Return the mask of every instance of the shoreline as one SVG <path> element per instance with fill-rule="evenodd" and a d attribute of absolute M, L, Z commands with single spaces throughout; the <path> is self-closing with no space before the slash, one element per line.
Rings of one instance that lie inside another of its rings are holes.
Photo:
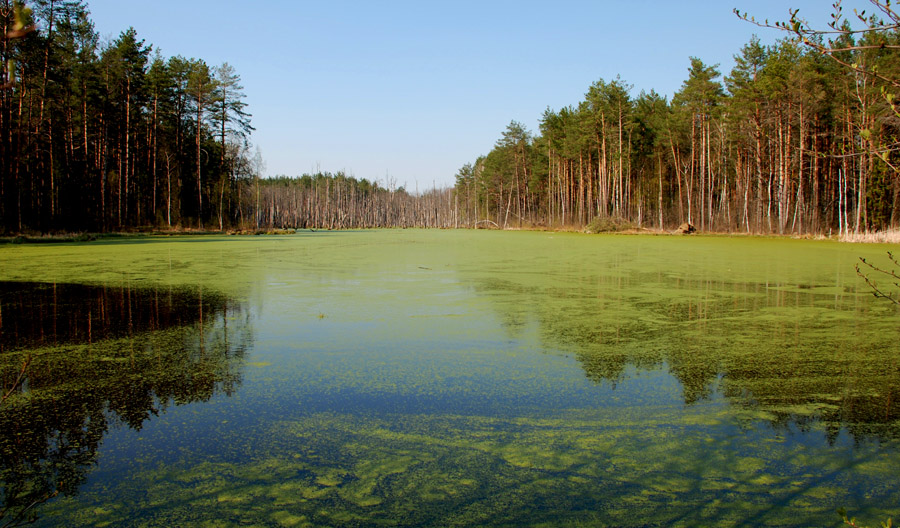
<path fill-rule="evenodd" d="M 408 227 L 380 228 L 359 227 L 347 229 L 307 228 L 231 229 L 226 230 L 190 228 L 156 229 L 141 229 L 105 232 L 72 232 L 38 233 L 30 232 L 0 236 L 0 245 L 36 244 L 49 243 L 81 243 L 107 239 L 142 237 L 221 236 L 259 236 L 264 235 L 275 236 L 295 234 L 299 232 L 336 231 L 380 229 L 426 229 L 477 230 L 470 227 L 446 228 Z M 707 231 L 688 233 L 650 228 L 633 228 L 618 230 L 603 231 L 595 233 L 583 228 L 573 228 L 509 227 L 505 229 L 485 229 L 492 231 L 522 231 L 564 233 L 579 233 L 593 235 L 660 236 L 693 236 L 783 238 L 802 240 L 827 240 L 855 244 L 900 244 L 900 229 L 843 235 L 754 233 L 742 232 Z"/>

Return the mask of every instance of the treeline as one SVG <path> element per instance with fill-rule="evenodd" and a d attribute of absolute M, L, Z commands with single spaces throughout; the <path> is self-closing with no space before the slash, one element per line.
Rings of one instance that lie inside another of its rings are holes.
<path fill-rule="evenodd" d="M 227 64 L 211 67 L 200 58 L 164 57 L 129 28 L 109 43 L 101 43 L 83 0 L 0 0 L 0 16 L 7 36 L 18 21 L 37 30 L 2 40 L 0 92 L 0 232 L 107 231 L 139 226 L 348 228 L 353 227 L 581 227 L 601 218 L 665 229 L 688 221 L 702 230 L 789 233 L 845 233 L 881 230 L 900 225 L 900 124 L 892 79 L 900 79 L 899 30 L 840 35 L 833 44 L 843 65 L 790 39 L 766 47 L 754 38 L 737 53 L 732 71 L 723 77 L 717 68 L 691 57 L 687 80 L 670 100 L 652 91 L 635 96 L 624 80 L 596 81 L 578 104 L 544 112 L 536 134 L 513 120 L 488 154 L 459 169 L 454 188 L 413 193 L 340 174 L 318 174 L 294 178 L 260 179 L 264 164 L 259 152 L 251 154 L 247 136 L 252 130 L 238 73 Z"/>
<path fill-rule="evenodd" d="M 258 228 L 299 228 L 320 229 L 409 227 L 432 228 L 462 227 L 458 211 L 458 198 L 451 189 L 433 189 L 423 193 L 411 194 L 401 186 L 396 188 L 390 183 L 386 185 L 364 179 L 357 179 L 340 172 L 335 174 L 321 173 L 294 178 L 284 177 L 255 179 L 255 193 L 247 193 L 241 207 L 241 224 L 246 226 L 251 221 L 255 221 Z"/>
<path fill-rule="evenodd" d="M 0 103 L 0 228 L 9 232 L 67 230 L 106 231 L 141 225 L 223 226 L 234 221 L 243 180 L 249 180 L 253 166 L 246 139 L 252 129 L 238 73 L 226 63 L 212 68 L 201 59 L 162 56 L 129 28 L 110 43 L 101 43 L 83 0 L 34 0 L 24 3 L 4 1 L 0 5 L 0 18 L 8 35 L 18 21 L 36 29 L 23 37 L 3 40 L 0 59 L 4 65 Z"/>
<path fill-rule="evenodd" d="M 630 85 L 620 79 L 593 83 L 580 103 L 542 114 L 539 134 L 533 134 L 513 120 L 488 154 L 463 167 L 456 176 L 456 192 L 462 203 L 462 224 L 470 225 L 487 219 L 501 226 L 584 226 L 596 218 L 622 219 L 645 227 L 668 228 L 688 221 L 703 230 L 740 231 L 759 233 L 848 233 L 896 227 L 900 221 L 900 156 L 897 152 L 899 119 L 892 94 L 897 89 L 871 75 L 872 70 L 888 79 L 900 79 L 900 60 L 896 48 L 900 35 L 896 30 L 867 34 L 856 41 L 844 34 L 837 42 L 843 62 L 858 66 L 853 70 L 790 39 L 765 47 L 755 37 L 738 52 L 732 71 L 723 78 L 717 68 L 691 57 L 688 77 L 670 101 L 651 90 L 632 97 Z M 862 49 L 875 44 L 879 49 Z"/>
<path fill-rule="evenodd" d="M 0 108 L 0 232 L 108 231 L 147 226 L 266 229 L 273 228 L 459 227 L 452 189 L 433 189 L 421 194 L 339 174 L 322 173 L 298 177 L 260 178 L 265 164 L 258 150 L 251 154 L 248 137 L 252 129 L 239 76 L 228 63 L 212 68 L 201 59 L 166 58 L 129 28 L 110 43 L 101 43 L 91 20 L 87 4 L 79 0 L 35 0 L 18 5 L 7 0 L 0 2 L 0 13 L 7 35 L 17 22 L 36 29 L 23 38 L 4 39 L 0 55 L 4 64 Z"/>

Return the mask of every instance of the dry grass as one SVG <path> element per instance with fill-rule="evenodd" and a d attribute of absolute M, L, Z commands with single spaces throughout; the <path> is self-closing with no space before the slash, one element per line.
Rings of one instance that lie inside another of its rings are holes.
<path fill-rule="evenodd" d="M 232 235 L 281 235 L 294 234 L 299 230 L 295 229 L 269 228 L 263 228 L 257 229 L 252 228 L 248 229 L 235 229 L 227 231 L 227 234 Z M 308 231 L 317 231 L 317 229 L 311 229 Z M 323 231 L 327 231 L 329 229 L 322 229 Z"/>
<path fill-rule="evenodd" d="M 900 244 L 900 229 L 893 229 L 893 230 L 865 233 L 843 235 L 838 239 L 843 242 L 860 243 L 879 243 Z"/>

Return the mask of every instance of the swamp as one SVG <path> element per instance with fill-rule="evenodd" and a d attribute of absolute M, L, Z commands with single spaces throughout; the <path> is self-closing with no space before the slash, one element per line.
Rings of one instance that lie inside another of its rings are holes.
<path fill-rule="evenodd" d="M 897 305 L 875 297 L 854 268 L 860 257 L 885 265 L 891 246 L 761 237 L 584 235 L 575 233 L 427 230 L 305 231 L 283 236 L 123 237 L 80 243 L 0 246 L 0 515 L 0 526 L 34 523 L 43 526 L 838 526 L 840 507 L 871 526 L 897 514 L 900 503 L 900 355 Z"/>

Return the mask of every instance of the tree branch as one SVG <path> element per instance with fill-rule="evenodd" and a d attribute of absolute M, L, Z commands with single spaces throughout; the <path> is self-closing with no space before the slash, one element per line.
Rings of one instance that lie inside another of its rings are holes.
<path fill-rule="evenodd" d="M 862 278 L 873 291 L 873 295 L 877 298 L 883 298 L 889 300 L 895 304 L 900 305 L 900 299 L 896 298 L 895 293 L 886 293 L 881 289 L 877 285 L 868 275 L 863 272 L 859 264 L 855 266 L 857 275 Z M 869 263 L 865 258 L 861 257 L 859 259 L 866 267 L 875 272 L 887 275 L 898 282 L 893 283 L 895 287 L 900 288 L 900 277 L 895 270 L 886 270 Z M 900 266 L 900 264 L 891 252 L 888 252 L 889 259 L 896 266 Z"/>
<path fill-rule="evenodd" d="M 856 16 L 868 26 L 864 29 L 839 29 L 838 25 L 842 19 L 840 0 L 833 4 L 835 12 L 832 16 L 833 20 L 828 24 L 833 30 L 817 30 L 811 29 L 805 20 L 798 18 L 799 9 L 789 9 L 790 17 L 789 22 L 777 22 L 773 25 L 766 21 L 761 23 L 747 13 L 742 13 L 737 9 L 732 10 L 740 19 L 760 27 L 778 30 L 793 34 L 798 41 L 811 48 L 831 58 L 843 66 L 855 72 L 881 80 L 895 87 L 900 88 L 900 81 L 883 76 L 876 71 L 863 68 L 856 63 L 850 64 L 834 55 L 843 51 L 855 51 L 877 49 L 900 49 L 900 46 L 887 44 L 839 47 L 830 47 L 833 41 L 829 40 L 829 46 L 814 42 L 814 38 L 829 35 L 836 35 L 847 36 L 857 34 L 870 34 L 900 29 L 900 18 L 889 5 L 876 0 L 869 0 L 890 18 L 899 23 L 887 25 L 871 25 L 864 17 L 865 11 Z"/>
<path fill-rule="evenodd" d="M 32 357 L 29 355 L 23 363 L 22 367 L 16 380 L 11 387 L 7 393 L 0 398 L 0 404 L 7 400 L 21 383 L 23 379 L 28 366 L 32 362 Z"/>

